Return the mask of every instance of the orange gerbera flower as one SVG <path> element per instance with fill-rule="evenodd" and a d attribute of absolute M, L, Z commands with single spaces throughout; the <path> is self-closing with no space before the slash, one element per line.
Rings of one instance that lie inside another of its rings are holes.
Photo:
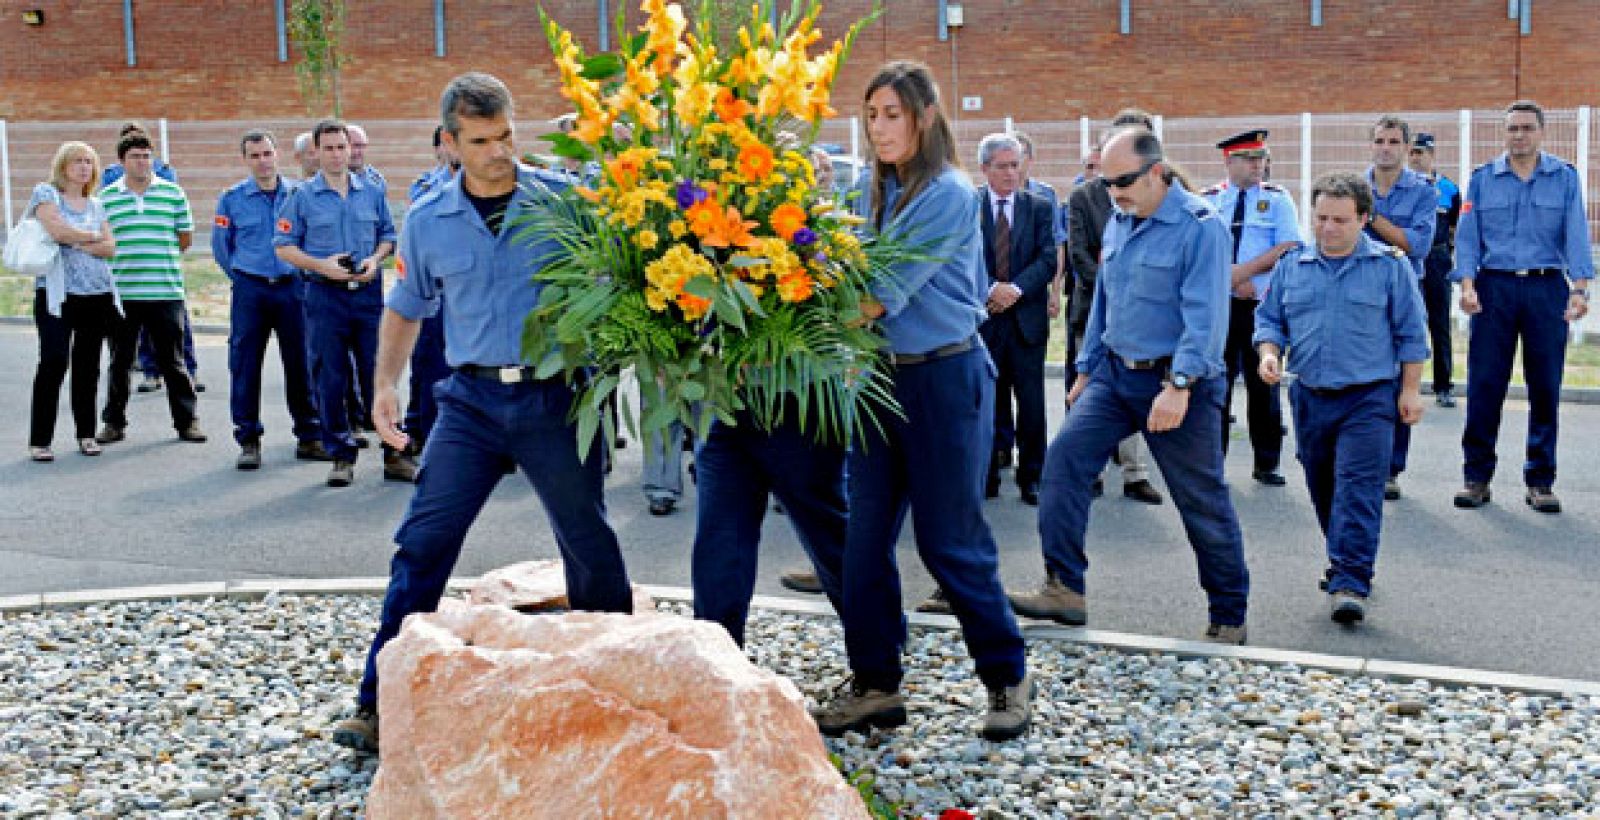
<path fill-rule="evenodd" d="M 769 219 L 771 225 L 775 233 L 786 241 L 791 241 L 796 231 L 806 226 L 807 216 L 806 211 L 797 204 L 785 202 L 774 209 Z"/>
<path fill-rule="evenodd" d="M 718 92 L 715 103 L 715 108 L 718 119 L 724 123 L 731 124 L 742 121 L 744 117 L 751 113 L 753 107 L 746 101 L 736 97 L 730 89 L 723 87 Z"/>
<path fill-rule="evenodd" d="M 736 161 L 739 172 L 749 181 L 759 181 L 764 179 L 773 171 L 775 164 L 773 153 L 766 145 L 759 143 L 750 143 L 741 148 Z"/>
<path fill-rule="evenodd" d="M 792 303 L 804 301 L 812 296 L 815 284 L 812 278 L 802 271 L 797 272 L 781 277 L 777 283 L 777 291 L 781 300 Z"/>
<path fill-rule="evenodd" d="M 682 293 L 676 297 L 675 301 L 684 315 L 685 319 L 691 321 L 697 320 L 706 314 L 711 306 L 711 300 L 688 293 Z"/>
<path fill-rule="evenodd" d="M 729 206 L 725 208 L 712 199 L 707 199 L 693 206 L 685 212 L 691 230 L 700 240 L 701 245 L 708 247 L 748 247 L 754 240 L 749 230 L 759 224 L 745 219 L 737 207 Z"/>

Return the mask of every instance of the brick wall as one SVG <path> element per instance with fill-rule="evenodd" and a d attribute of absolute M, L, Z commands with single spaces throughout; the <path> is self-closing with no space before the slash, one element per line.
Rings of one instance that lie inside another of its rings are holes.
<path fill-rule="evenodd" d="M 1503 0 L 1328 0 L 1321 29 L 1310 26 L 1309 0 L 1134 0 L 1131 35 L 1118 34 L 1118 0 L 965 0 L 966 24 L 951 43 L 938 41 L 935 0 L 887 0 L 885 15 L 864 34 L 838 85 L 838 109 L 853 114 L 863 82 L 879 62 L 895 58 L 917 58 L 932 64 L 948 97 L 982 95 L 982 118 L 1059 119 L 1105 115 L 1129 104 L 1176 116 L 1499 107 L 1520 93 L 1557 108 L 1600 103 L 1600 17 L 1595 0 L 1542 0 L 1534 8 L 1533 35 L 1521 38 Z M 291 64 L 277 62 L 273 3 L 212 0 L 135 0 L 137 67 L 127 67 L 121 4 L 110 0 L 0 0 L 0 116 L 18 120 L 283 118 L 306 116 Z M 344 76 L 346 115 L 355 119 L 431 118 L 439 89 L 449 77 L 470 67 L 495 72 L 513 88 L 524 116 L 547 116 L 562 109 L 534 3 L 523 0 L 454 0 L 447 4 L 448 57 L 434 57 L 433 3 L 423 0 L 349 0 L 348 40 L 354 61 Z M 542 5 L 592 46 L 598 37 L 595 0 L 545 0 Z M 824 31 L 833 35 L 871 6 L 870 0 L 833 0 L 824 15 Z M 34 7 L 46 12 L 44 27 L 25 27 L 20 12 Z"/>

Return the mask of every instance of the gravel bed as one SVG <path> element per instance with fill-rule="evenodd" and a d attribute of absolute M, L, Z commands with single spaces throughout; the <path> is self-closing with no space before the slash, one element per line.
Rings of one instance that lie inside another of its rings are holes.
<path fill-rule="evenodd" d="M 1197 660 L 1034 640 L 1029 661 L 1041 685 L 1032 732 L 1017 741 L 991 745 L 974 734 L 985 702 L 957 633 L 946 630 L 913 630 L 905 688 L 913 716 L 908 728 L 828 741 L 850 770 L 872 774 L 879 793 L 917 817 L 960 806 L 982 817 L 1173 816 L 1595 817 L 1600 801 L 1600 698 L 1570 699 L 1473 688 L 1456 689 L 1221 659 Z M 323 729 L 349 708 L 380 601 L 370 596 L 272 596 L 256 601 L 133 602 L 0 616 L 0 817 L 358 817 L 378 762 L 326 741 Z M 757 611 L 748 641 L 756 663 L 791 678 L 812 698 L 824 698 L 843 681 L 846 667 L 837 624 L 829 619 Z M 685 605 L 665 602 L 662 609 L 683 613 Z"/>

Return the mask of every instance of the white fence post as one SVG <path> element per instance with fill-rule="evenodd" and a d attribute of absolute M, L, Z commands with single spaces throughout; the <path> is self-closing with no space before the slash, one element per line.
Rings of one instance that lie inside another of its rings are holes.
<path fill-rule="evenodd" d="M 860 143 L 860 122 L 859 117 L 853 116 L 849 118 L 850 144 L 851 157 L 859 162 L 861 160 Z"/>
<path fill-rule="evenodd" d="M 1080 157 L 1087 156 L 1091 149 L 1091 137 L 1090 132 L 1091 126 L 1089 116 L 1080 116 L 1079 122 L 1080 140 Z"/>
<path fill-rule="evenodd" d="M 171 164 L 170 156 L 168 134 L 168 120 L 164 117 L 159 119 L 158 125 L 159 129 L 159 137 L 161 153 L 161 158 L 164 163 Z"/>
<path fill-rule="evenodd" d="M 1152 117 L 1152 123 L 1154 127 L 1154 132 L 1157 138 L 1164 141 L 1164 119 L 1162 115 L 1157 114 Z"/>
<path fill-rule="evenodd" d="M 0 232 L 4 232 L 9 239 L 9 229 L 13 224 L 13 209 L 7 123 L 6 119 L 0 118 L 0 197 L 4 204 L 4 224 L 0 226 Z"/>
<path fill-rule="evenodd" d="M 1009 135 L 1014 133 L 1014 121 L 1012 117 L 1008 115 L 1003 119 L 1004 125 L 1003 133 Z"/>
<path fill-rule="evenodd" d="M 1462 108 L 1459 112 L 1459 135 L 1460 147 L 1458 161 L 1458 183 L 1464 198 L 1468 189 L 1472 167 L 1472 151 L 1473 147 L 1472 132 L 1472 113 L 1470 109 Z"/>
<path fill-rule="evenodd" d="M 1575 153 L 1575 164 L 1584 205 L 1594 202 L 1594 198 L 1589 188 L 1589 163 L 1590 157 L 1592 109 L 1586 105 L 1578 107 L 1577 116 L 1577 143 Z M 1573 325 L 1573 341 L 1580 343 L 1584 340 L 1586 326 L 1594 319 L 1591 315 Z"/>
<path fill-rule="evenodd" d="M 1301 116 L 1301 133 L 1300 137 L 1302 178 L 1299 194 L 1299 209 L 1301 220 L 1302 237 L 1309 239 L 1311 235 L 1311 191 L 1315 178 L 1313 167 L 1313 120 L 1311 112 L 1303 112 Z"/>

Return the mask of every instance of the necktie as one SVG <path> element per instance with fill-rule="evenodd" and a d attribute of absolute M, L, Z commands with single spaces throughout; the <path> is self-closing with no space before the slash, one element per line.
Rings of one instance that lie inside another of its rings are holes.
<path fill-rule="evenodd" d="M 1238 264 L 1240 247 L 1245 218 L 1246 196 L 1246 191 L 1241 189 L 1238 194 L 1231 224 L 1231 230 L 1233 241 L 1233 262 Z"/>
<path fill-rule="evenodd" d="M 997 281 L 1010 282 L 1010 225 L 1006 213 L 1007 200 L 1003 198 L 998 200 L 998 205 L 994 240 L 995 276 Z"/>

